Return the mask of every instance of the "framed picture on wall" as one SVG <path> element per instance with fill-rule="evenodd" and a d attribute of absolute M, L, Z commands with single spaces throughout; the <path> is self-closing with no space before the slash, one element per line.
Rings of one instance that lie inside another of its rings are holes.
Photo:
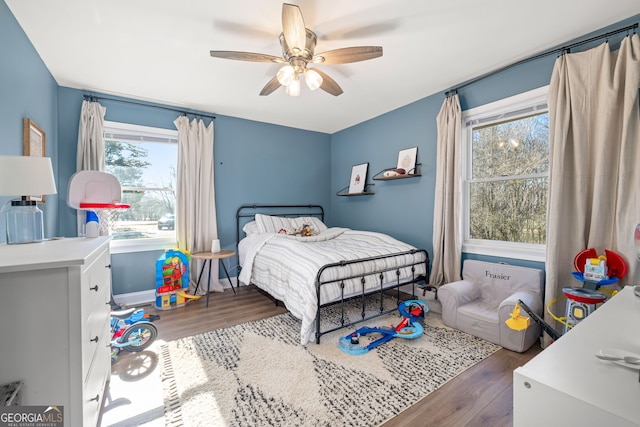
<path fill-rule="evenodd" d="M 406 174 L 416 174 L 416 169 L 417 147 L 406 149 L 400 151 L 398 157 L 397 169 L 404 169 Z"/>
<path fill-rule="evenodd" d="M 368 167 L 368 163 L 363 163 L 352 167 L 351 177 L 350 181 L 349 190 L 349 194 L 360 193 L 364 192 L 365 188 Z"/>
<path fill-rule="evenodd" d="M 46 152 L 46 134 L 35 122 L 27 118 L 23 118 L 23 154 L 26 156 L 44 157 Z M 34 200 L 38 203 L 45 203 L 45 195 L 40 196 L 29 196 L 27 200 Z"/>

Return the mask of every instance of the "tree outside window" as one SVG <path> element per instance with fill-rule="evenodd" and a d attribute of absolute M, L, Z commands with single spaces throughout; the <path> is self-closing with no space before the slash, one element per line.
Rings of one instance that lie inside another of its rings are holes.
<path fill-rule="evenodd" d="M 106 122 L 105 127 L 105 170 L 118 178 L 122 188 L 122 201 L 132 207 L 119 213 L 119 217 L 111 231 L 113 240 L 157 239 L 168 239 L 175 242 L 175 226 L 162 226 L 159 222 L 160 218 L 174 217 L 175 209 L 176 168 L 177 160 L 177 131 L 129 125 L 124 123 Z"/>
<path fill-rule="evenodd" d="M 463 113 L 464 128 L 462 142 L 462 181 L 461 220 L 463 233 L 462 252 L 501 257 L 544 261 L 546 248 L 547 205 L 549 178 L 549 117 L 546 102 L 548 87 L 543 87 L 518 95 L 468 110 Z"/>
<path fill-rule="evenodd" d="M 549 131 L 549 115 L 545 113 L 473 129 L 472 134 L 470 194 L 469 199 L 469 236 L 473 239 L 479 239 L 538 244 L 546 244 L 546 217 L 548 181 Z"/>

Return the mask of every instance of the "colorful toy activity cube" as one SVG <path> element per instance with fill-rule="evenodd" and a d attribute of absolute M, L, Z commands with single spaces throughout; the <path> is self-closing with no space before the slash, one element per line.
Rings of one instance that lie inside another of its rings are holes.
<path fill-rule="evenodd" d="M 167 251 L 156 261 L 156 308 L 163 310 L 181 307 L 186 303 L 186 299 L 183 295 L 183 291 L 189 287 L 189 267 L 190 253 L 177 249 L 172 249 Z"/>

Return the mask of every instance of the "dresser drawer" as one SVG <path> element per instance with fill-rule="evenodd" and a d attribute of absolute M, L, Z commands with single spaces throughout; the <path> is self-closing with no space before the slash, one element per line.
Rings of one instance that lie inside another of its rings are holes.
<path fill-rule="evenodd" d="M 92 365 L 100 352 L 108 353 L 110 358 L 110 351 L 108 348 L 110 341 L 110 337 L 109 312 L 106 305 L 101 305 L 102 311 L 96 311 L 90 314 L 83 328 L 82 361 L 82 378 L 85 379 Z"/>
<path fill-rule="evenodd" d="M 94 310 L 96 306 L 105 305 L 109 302 L 111 285 L 110 257 L 108 251 L 104 251 L 98 256 L 96 260 L 83 271 L 81 283 L 81 305 L 83 312 L 83 321 L 88 318 L 88 315 Z"/>
<path fill-rule="evenodd" d="M 111 372 L 110 350 L 104 343 L 108 341 L 108 333 L 100 338 L 100 345 L 96 352 L 92 363 L 89 369 L 88 374 L 84 383 L 83 396 L 83 426 L 96 426 L 104 396 L 107 382 Z"/>

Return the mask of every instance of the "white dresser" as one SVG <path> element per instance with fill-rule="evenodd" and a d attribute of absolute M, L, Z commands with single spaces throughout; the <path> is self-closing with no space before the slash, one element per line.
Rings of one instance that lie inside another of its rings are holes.
<path fill-rule="evenodd" d="M 609 361 L 600 360 L 594 356 L 601 349 L 619 349 L 640 355 L 640 297 L 634 295 L 633 288 L 628 286 L 601 306 L 575 327 L 523 366 L 514 370 L 514 426 L 610 426 L 640 426 L 640 383 L 638 370 Z"/>
<path fill-rule="evenodd" d="M 63 405 L 65 426 L 96 426 L 110 372 L 109 302 L 111 283 L 109 237 L 92 238 L 72 238 L 20 245 L 0 244 L 0 384 L 22 381 L 21 405 Z"/>

